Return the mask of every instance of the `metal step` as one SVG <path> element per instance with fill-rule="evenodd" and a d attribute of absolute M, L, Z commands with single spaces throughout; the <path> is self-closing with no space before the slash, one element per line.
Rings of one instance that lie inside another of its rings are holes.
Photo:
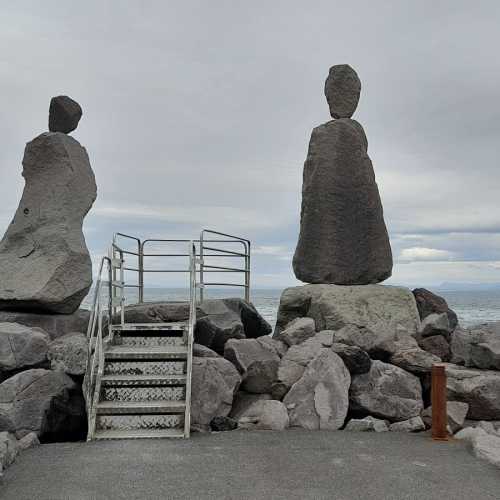
<path fill-rule="evenodd" d="M 154 386 L 149 385 L 147 386 L 106 386 L 101 388 L 101 401 L 133 401 L 142 402 L 167 401 L 181 401 L 185 400 L 186 394 L 185 386 L 173 385 Z"/>
<path fill-rule="evenodd" d="M 140 429 L 138 430 L 98 430 L 95 434 L 95 439 L 134 439 L 151 438 L 149 439 L 158 438 L 185 438 L 184 434 L 181 429 Z"/>
<path fill-rule="evenodd" d="M 179 429 L 183 429 L 184 425 L 185 415 L 177 413 L 175 414 L 112 414 L 110 415 L 106 414 L 96 415 L 96 430 L 120 430 L 125 431 L 148 430 Z"/>
<path fill-rule="evenodd" d="M 187 346 L 152 346 L 146 347 L 142 346 L 138 347 L 132 346 L 114 346 L 109 346 L 105 352 L 105 360 L 128 359 L 132 360 L 137 359 L 149 359 L 154 360 L 158 359 L 167 360 L 183 360 L 187 359 L 188 350 Z"/>
<path fill-rule="evenodd" d="M 105 376 L 110 375 L 118 375 L 126 377 L 133 376 L 160 376 L 165 377 L 173 375 L 179 376 L 186 373 L 187 360 L 166 360 L 162 359 L 154 360 L 124 360 L 120 359 L 110 360 L 105 361 L 104 372 Z"/>
<path fill-rule="evenodd" d="M 97 415 L 128 414 L 176 414 L 185 413 L 185 401 L 177 401 L 162 400 L 158 401 L 102 401 L 97 404 Z"/>
<path fill-rule="evenodd" d="M 103 375 L 100 383 L 104 386 L 133 386 L 137 385 L 141 386 L 148 385 L 168 386 L 185 385 L 187 377 L 186 374 L 174 374 L 170 375 Z"/>
<path fill-rule="evenodd" d="M 111 327 L 112 330 L 116 332 L 119 331 L 131 331 L 150 330 L 148 331 L 157 330 L 163 331 L 176 330 L 184 330 L 188 328 L 188 322 L 170 322 L 168 323 L 128 323 L 113 325 Z"/>
<path fill-rule="evenodd" d="M 179 346 L 186 345 L 183 336 L 168 336 L 160 334 L 161 335 L 141 335 L 141 332 L 134 332 L 134 335 L 125 335 L 123 334 L 115 335 L 114 340 L 114 345 L 125 346 L 143 347 L 164 346 Z"/>

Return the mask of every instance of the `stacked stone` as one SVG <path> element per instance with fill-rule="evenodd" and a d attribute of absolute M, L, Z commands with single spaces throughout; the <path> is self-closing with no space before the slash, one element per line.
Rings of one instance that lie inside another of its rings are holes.
<path fill-rule="evenodd" d="M 83 220 L 96 198 L 96 183 L 86 150 L 68 133 L 75 130 L 82 115 L 82 110 L 79 104 L 67 96 L 58 96 L 51 100 L 49 112 L 49 132 L 42 133 L 26 145 L 23 162 L 24 191 L 18 208 L 0 244 L 0 382 L 0 432 L 9 432 L 9 443 L 34 433 L 43 440 L 82 439 L 86 420 L 81 385 L 86 366 L 87 352 L 86 329 L 90 313 L 78 308 L 92 285 L 92 270 L 91 261 L 82 230 Z"/>

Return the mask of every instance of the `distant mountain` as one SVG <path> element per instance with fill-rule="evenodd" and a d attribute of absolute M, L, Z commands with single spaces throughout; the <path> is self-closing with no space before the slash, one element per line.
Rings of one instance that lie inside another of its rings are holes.
<path fill-rule="evenodd" d="M 435 290 L 442 291 L 500 291 L 500 283 L 473 283 L 447 282 L 443 282 L 437 287 L 433 287 Z"/>

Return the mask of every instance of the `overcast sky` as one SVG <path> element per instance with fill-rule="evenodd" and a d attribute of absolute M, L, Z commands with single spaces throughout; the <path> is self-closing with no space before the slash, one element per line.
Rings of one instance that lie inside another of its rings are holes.
<path fill-rule="evenodd" d="M 365 127 L 395 258 L 392 283 L 429 286 L 445 282 L 500 282 L 500 158 L 500 1 L 440 1 L 219 1 L 21 1 L 0 3 L 0 55 L 1 142 L 0 155 L 0 232 L 8 226 L 22 193 L 21 162 L 25 143 L 46 129 L 50 96 L 68 94 L 81 104 L 85 114 L 73 136 L 87 148 L 98 183 L 98 198 L 85 223 L 86 238 L 94 260 L 104 253 L 113 232 L 119 230 L 147 236 L 196 238 L 201 228 L 208 227 L 249 237 L 254 245 L 253 285 L 280 287 L 296 283 L 290 263 L 298 235 L 302 169 L 312 128 L 330 119 L 322 88 L 331 64 L 348 63 L 358 71 L 363 87 L 355 118 Z"/>

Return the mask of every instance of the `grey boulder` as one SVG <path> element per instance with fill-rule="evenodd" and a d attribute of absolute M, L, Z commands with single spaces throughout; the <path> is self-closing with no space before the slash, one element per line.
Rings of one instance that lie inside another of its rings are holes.
<path fill-rule="evenodd" d="M 354 113 L 358 104 L 361 88 L 361 83 L 357 74 L 353 68 L 346 64 L 332 66 L 329 71 L 329 74 L 325 82 L 325 95 L 330 109 L 330 113 L 333 118 L 350 118 Z"/>
<path fill-rule="evenodd" d="M 366 417 L 361 419 L 357 419 L 353 418 L 347 424 L 345 428 L 346 431 L 367 432 L 385 432 L 389 430 L 388 424 L 387 420 L 377 419 L 371 416 Z"/>
<path fill-rule="evenodd" d="M 287 410 L 285 406 L 282 402 L 274 400 L 260 400 L 254 402 L 239 415 L 238 422 L 238 427 L 243 429 L 256 430 L 270 430 L 281 431 L 286 429 L 289 425 L 289 418 Z"/>
<path fill-rule="evenodd" d="M 2 474 L 3 470 L 14 462 L 20 450 L 19 444 L 14 435 L 8 432 L 0 432 L 0 475 Z"/>
<path fill-rule="evenodd" d="M 324 347 L 320 352 L 308 365 L 301 378 L 292 387 L 285 397 L 283 401 L 288 411 L 291 427 L 298 427 L 310 430 L 336 430 L 343 426 L 347 413 L 349 405 L 348 395 L 351 378 L 347 369 L 341 358 L 330 349 Z"/>
<path fill-rule="evenodd" d="M 194 343 L 193 348 L 193 356 L 198 357 L 220 357 L 220 355 L 215 352 L 207 347 L 200 344 Z"/>
<path fill-rule="evenodd" d="M 193 357 L 191 405 L 191 423 L 194 430 L 208 430 L 210 423 L 214 417 L 223 416 L 227 416 L 231 410 L 234 395 L 238 389 L 241 382 L 241 378 L 235 367 L 228 361 L 221 357 L 216 358 L 210 357 Z"/>
<path fill-rule="evenodd" d="M 353 376 L 349 394 L 350 400 L 350 410 L 355 412 L 368 414 L 395 422 L 402 421 L 420 415 L 423 408 L 422 389 L 419 379 L 415 376 L 398 367 L 376 360 L 372 362 L 370 371 L 364 374 Z"/>
<path fill-rule="evenodd" d="M 237 420 L 245 413 L 248 408 L 258 401 L 267 400 L 273 399 L 270 394 L 256 394 L 248 393 L 244 391 L 238 391 L 235 396 L 233 402 L 231 410 L 229 416 L 234 419 Z"/>
<path fill-rule="evenodd" d="M 470 406 L 466 403 L 455 401 L 447 401 L 446 405 L 447 417 L 447 424 L 452 433 L 455 433 L 463 428 L 466 417 Z M 432 428 L 432 406 L 428 406 L 422 413 L 421 416 L 427 428 Z"/>
<path fill-rule="evenodd" d="M 289 346 L 301 343 L 311 337 L 316 333 L 314 320 L 306 317 L 307 318 L 297 318 L 291 321 L 277 338 L 277 339 L 282 341 Z"/>
<path fill-rule="evenodd" d="M 92 265 L 82 230 L 83 220 L 96 198 L 96 184 L 86 151 L 74 138 L 58 132 L 48 132 L 40 135 L 27 144 L 23 160 L 23 176 L 26 182 L 21 200 L 15 215 L 0 244 L 0 309 L 23 310 L 62 313 L 74 313 L 87 293 L 92 283 Z"/>
<path fill-rule="evenodd" d="M 88 344 L 86 335 L 78 332 L 72 332 L 58 338 L 50 343 L 48 351 L 48 358 L 51 364 L 51 369 L 56 370 L 61 370 L 70 375 L 84 375 L 86 370 L 88 354 Z"/>
<path fill-rule="evenodd" d="M 86 424 L 85 406 L 80 386 L 73 381 L 68 375 L 62 372 L 42 369 L 30 369 L 17 374 L 0 384 L 0 429 L 14 433 L 19 439 L 31 432 L 35 432 L 39 436 L 47 440 L 76 438 L 81 436 Z"/>
<path fill-rule="evenodd" d="M 448 317 L 451 329 L 453 330 L 458 326 L 458 321 L 456 313 L 450 309 L 445 299 L 424 288 L 418 288 L 413 290 L 413 293 L 415 297 L 420 317 L 423 321 L 428 315 L 435 313 L 446 313 Z"/>
<path fill-rule="evenodd" d="M 429 374 L 431 371 L 433 365 L 441 362 L 440 358 L 417 347 L 398 351 L 390 357 L 390 363 L 403 369 L 411 373 L 418 375 Z"/>
<path fill-rule="evenodd" d="M 450 324 L 448 315 L 445 313 L 432 313 L 424 318 L 421 323 L 418 334 L 422 337 L 428 337 L 436 335 L 442 335 L 445 339 L 449 340 L 453 329 Z"/>
<path fill-rule="evenodd" d="M 332 347 L 332 351 L 339 355 L 344 362 L 351 375 L 354 375 L 369 372 L 371 365 L 371 359 L 367 353 L 357 346 L 352 346 L 340 343 L 333 343 Z"/>
<path fill-rule="evenodd" d="M 51 99 L 49 110 L 49 131 L 56 132 L 68 133 L 76 129 L 82 116 L 82 109 L 79 104 L 68 96 L 61 95 Z"/>
<path fill-rule="evenodd" d="M 277 379 L 277 375 L 280 358 L 277 354 L 258 341 L 258 339 L 229 339 L 225 346 L 224 353 L 224 357 L 230 361 L 235 365 L 242 377 L 242 389 L 248 392 L 255 393 L 269 393 L 273 384 Z"/>
<path fill-rule="evenodd" d="M 443 361 L 448 362 L 451 358 L 451 352 L 450 345 L 445 338 L 441 335 L 434 335 L 429 337 L 418 339 L 418 344 L 421 349 L 438 357 Z"/>
<path fill-rule="evenodd" d="M 416 416 L 407 420 L 393 423 L 389 425 L 389 430 L 393 432 L 417 432 L 425 430 L 425 424 L 420 416 Z"/>
<path fill-rule="evenodd" d="M 372 164 L 367 152 L 367 142 L 362 126 L 357 122 L 348 118 L 328 122 L 315 128 L 312 133 L 303 173 L 302 202 L 299 239 L 293 259 L 293 267 L 296 278 L 306 283 L 318 284 L 363 285 L 377 283 L 389 278 L 392 273 L 392 254 L 383 214 L 383 210 Z"/>
<path fill-rule="evenodd" d="M 467 403 L 469 407 L 467 418 L 474 420 L 500 420 L 500 372 L 496 371 L 482 370 L 466 368 L 451 364 L 446 364 L 447 384 L 447 391 L 449 400 Z"/>
<path fill-rule="evenodd" d="M 47 356 L 48 344 L 50 340 L 49 335 L 41 329 L 35 327 L 31 328 L 17 323 L 0 323 L 0 371 L 10 371 L 39 365 L 47 361 Z"/>

